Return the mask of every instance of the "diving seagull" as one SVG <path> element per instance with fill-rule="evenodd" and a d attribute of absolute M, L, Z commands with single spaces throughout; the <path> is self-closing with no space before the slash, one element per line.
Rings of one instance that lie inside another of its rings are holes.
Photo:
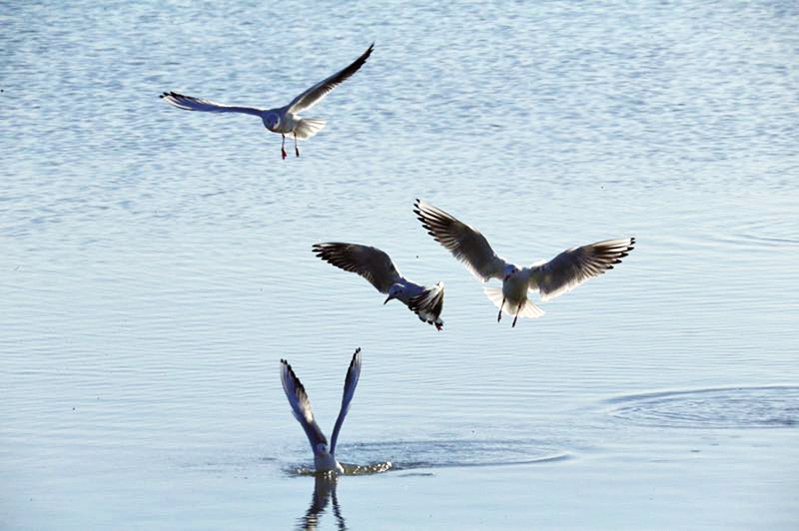
<path fill-rule="evenodd" d="M 400 300 L 423 321 L 433 325 L 440 331 L 444 324 L 440 317 L 443 306 L 444 286 L 442 281 L 429 288 L 415 283 L 403 277 L 385 252 L 374 247 L 364 245 L 335 242 L 313 244 L 312 250 L 318 257 L 343 270 L 356 273 L 366 279 L 380 292 L 387 295 L 384 305 L 394 298 Z"/>
<path fill-rule="evenodd" d="M 311 109 L 336 87 L 359 70 L 373 51 L 374 42 L 362 55 L 347 67 L 314 85 L 296 97 L 287 105 L 279 108 L 265 109 L 252 107 L 227 105 L 204 99 L 187 96 L 174 92 L 164 92 L 159 97 L 173 106 L 185 110 L 224 113 L 243 113 L 257 116 L 262 119 L 264 126 L 270 131 L 281 134 L 282 138 L 281 155 L 284 160 L 287 156 L 285 145 L 286 136 L 293 136 L 296 156 L 300 156 L 297 140 L 310 138 L 320 131 L 326 124 L 325 119 L 303 119 L 298 114 Z"/>
<path fill-rule="evenodd" d="M 309 399 L 302 384 L 289 364 L 285 359 L 281 359 L 281 377 L 282 385 L 295 417 L 304 429 L 314 453 L 314 464 L 316 472 L 335 472 L 340 474 L 344 473 L 343 466 L 335 459 L 335 451 L 338 436 L 358 383 L 361 367 L 361 349 L 357 348 L 354 353 L 346 377 L 340 411 L 334 426 L 329 446 L 326 438 L 319 427 L 314 418 Z"/>
<path fill-rule="evenodd" d="M 515 316 L 512 324 L 514 328 L 519 317 L 538 318 L 545 312 L 528 299 L 528 291 L 538 291 L 542 301 L 547 301 L 573 289 L 589 279 L 598 276 L 618 264 L 633 248 L 636 239 L 628 238 L 608 240 L 565 250 L 550 261 L 539 261 L 528 267 L 520 267 L 507 262 L 495 254 L 485 237 L 477 230 L 461 222 L 446 212 L 421 200 L 416 199 L 414 213 L 431 236 L 454 255 L 479 279 L 486 282 L 494 277 L 503 281 L 502 288 L 484 287 L 485 294 L 499 308 L 498 323 L 503 313 Z"/>

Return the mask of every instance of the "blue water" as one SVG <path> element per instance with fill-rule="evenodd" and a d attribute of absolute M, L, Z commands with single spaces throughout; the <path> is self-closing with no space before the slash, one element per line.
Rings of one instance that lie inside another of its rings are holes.
<path fill-rule="evenodd" d="M 318 524 L 320 529 L 795 529 L 799 516 L 799 289 L 799 10 L 794 2 L 624 2 L 304 3 L 275 3 L 5 3 L 0 13 L 0 529 L 287 529 Z M 499 254 L 521 265 L 552 257 L 567 247 L 635 235 L 637 247 L 616 269 L 545 305 L 541 319 L 499 323 L 478 282 L 422 229 L 411 210 L 418 196 L 482 230 Z M 170 90 L 233 104 L 278 106 L 354 59 L 374 40 L 376 50 L 364 68 L 305 116 L 328 119 L 326 130 L 301 145 L 302 157 L 280 160 L 280 140 L 253 117 L 191 113 L 169 107 L 156 96 Z M 349 357 L 359 345 L 364 354 L 362 378 L 339 440 L 338 459 L 353 466 L 392 462 L 387 473 L 340 477 L 335 492 L 294 471 L 313 463 L 304 434 L 291 415 L 279 382 L 278 359 L 288 358 L 305 385 L 323 431 L 333 428 Z M 388 303 L 363 280 L 314 258 L 310 244 L 332 240 L 366 243 L 386 249 L 404 274 L 421 283 L 445 282 L 444 332 L 424 324 L 399 303 Z"/>

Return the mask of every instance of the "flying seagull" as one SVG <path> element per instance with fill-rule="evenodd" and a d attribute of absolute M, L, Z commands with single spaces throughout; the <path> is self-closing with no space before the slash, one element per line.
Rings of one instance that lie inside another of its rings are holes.
<path fill-rule="evenodd" d="M 295 417 L 304 429 L 314 453 L 314 464 L 316 472 L 329 472 L 344 473 L 343 466 L 335 459 L 335 451 L 338 436 L 358 383 L 361 367 L 361 349 L 357 348 L 354 353 L 346 376 L 340 412 L 335 423 L 331 438 L 330 445 L 315 420 L 313 414 L 310 402 L 302 384 L 289 364 L 285 359 L 281 359 L 281 377 L 282 385 Z"/>
<path fill-rule="evenodd" d="M 609 270 L 631 251 L 635 243 L 634 238 L 608 240 L 565 250 L 550 261 L 539 261 L 528 267 L 520 267 L 507 262 L 495 254 L 485 237 L 477 230 L 461 222 L 446 212 L 421 200 L 416 199 L 414 213 L 431 236 L 461 261 L 479 279 L 486 282 L 492 278 L 500 279 L 503 283 L 501 288 L 488 287 L 484 290 L 489 299 L 499 308 L 498 322 L 503 312 L 514 316 L 513 327 L 519 317 L 537 318 L 545 313 L 528 298 L 528 290 L 538 291 L 542 301 L 547 301 L 573 289 L 584 282 Z"/>
<path fill-rule="evenodd" d="M 318 257 L 343 270 L 356 273 L 366 279 L 380 292 L 387 295 L 384 305 L 394 298 L 400 300 L 423 321 L 433 325 L 440 331 L 444 327 L 440 315 L 443 307 L 444 287 L 442 281 L 430 288 L 415 283 L 403 277 L 385 252 L 374 247 L 364 245 L 335 242 L 313 244 L 312 250 Z"/>
<path fill-rule="evenodd" d="M 359 70 L 373 51 L 374 42 L 362 55 L 347 67 L 314 85 L 296 97 L 286 106 L 269 109 L 221 104 L 213 101 L 184 95 L 174 92 L 165 92 L 158 96 L 171 105 L 184 110 L 224 113 L 241 113 L 255 115 L 262 119 L 264 126 L 270 131 L 281 134 L 282 138 L 281 155 L 284 160 L 287 156 L 285 145 L 286 136 L 294 137 L 296 157 L 300 156 L 297 140 L 310 138 L 320 131 L 326 124 L 325 119 L 303 119 L 298 114 L 311 109 L 336 87 Z"/>

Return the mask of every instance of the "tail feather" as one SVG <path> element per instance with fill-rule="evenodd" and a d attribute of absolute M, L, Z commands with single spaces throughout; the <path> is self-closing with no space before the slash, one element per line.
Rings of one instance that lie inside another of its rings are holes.
<path fill-rule="evenodd" d="M 301 119 L 294 129 L 294 134 L 297 139 L 304 140 L 312 137 L 324 128 L 326 123 L 325 119 Z"/>
<path fill-rule="evenodd" d="M 513 305 L 503 298 L 502 287 L 485 287 L 484 292 L 488 298 L 492 301 L 497 308 L 501 308 L 502 312 L 513 317 L 517 315 L 517 306 Z M 546 312 L 529 300 L 525 299 L 518 310 L 518 317 L 535 318 L 541 317 Z"/>
<path fill-rule="evenodd" d="M 442 330 L 444 324 L 439 315 L 443 311 L 444 286 L 442 282 L 438 282 L 435 286 L 427 289 L 419 295 L 408 300 L 408 307 L 423 321 L 435 326 L 438 331 Z"/>

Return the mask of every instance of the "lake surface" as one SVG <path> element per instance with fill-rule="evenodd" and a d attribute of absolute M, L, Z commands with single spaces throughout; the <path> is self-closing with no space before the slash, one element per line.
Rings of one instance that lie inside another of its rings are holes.
<path fill-rule="evenodd" d="M 30 1 L 0 5 L 0 431 L 0 528 L 5 529 L 545 529 L 796 529 L 799 513 L 799 150 L 799 11 L 796 2 L 626 2 L 301 3 L 76 2 L 68 6 Z M 418 196 L 480 229 L 499 254 L 521 265 L 552 257 L 570 246 L 635 235 L 637 247 L 616 269 L 544 305 L 541 319 L 496 323 L 496 310 L 467 270 L 427 235 L 411 211 Z M 365 67 L 305 116 L 327 118 L 326 130 L 301 145 L 302 157 L 280 160 L 280 140 L 253 117 L 186 112 L 167 106 L 157 95 L 170 90 L 232 104 L 278 106 L 356 58 L 374 40 L 376 49 Z M 356 346 L 364 349 L 361 379 L 336 455 L 355 467 L 392 462 L 386 473 L 341 477 L 334 489 L 296 471 L 313 463 L 305 436 L 291 414 L 279 380 L 279 359 L 287 358 L 305 385 L 323 430 L 332 429 L 349 360 Z M 371 244 L 388 251 L 402 272 L 420 283 L 446 283 L 442 333 L 423 323 L 399 303 L 388 303 L 361 278 L 324 264 L 311 253 L 311 243 L 336 240 Z"/>

